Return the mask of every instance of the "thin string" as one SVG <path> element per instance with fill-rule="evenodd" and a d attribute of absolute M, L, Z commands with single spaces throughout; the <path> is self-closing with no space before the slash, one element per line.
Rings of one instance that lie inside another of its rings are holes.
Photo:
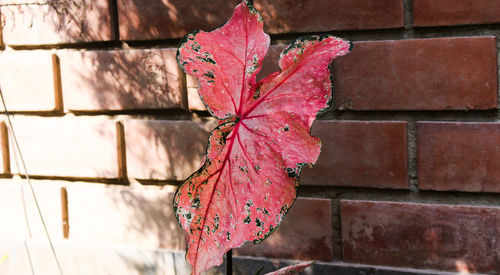
<path fill-rule="evenodd" d="M 14 131 L 13 125 L 10 117 L 10 113 L 8 112 L 2 91 L 0 86 L 0 96 L 5 113 L 7 117 L 8 124 L 11 131 L 15 146 L 19 155 L 20 160 L 24 170 L 24 174 L 31 191 L 36 207 L 44 229 L 45 233 L 50 245 L 51 250 L 57 265 L 60 274 L 63 275 L 62 267 L 61 266 L 56 253 L 48 230 L 44 219 L 37 199 L 36 194 L 30 179 L 26 164 L 22 155 L 18 141 Z"/>
<path fill-rule="evenodd" d="M 32 232 L 30 223 L 28 215 L 28 211 L 26 203 L 25 194 L 25 190 L 24 186 L 21 186 L 20 191 L 21 189 L 21 196 L 25 221 L 28 233 L 29 239 L 32 239 Z M 35 275 L 34 267 L 33 262 L 31 256 L 30 250 L 26 241 L 27 240 L 23 240 L 26 252 L 29 262 L 31 270 L 31 275 Z M 21 171 L 21 170 L 17 156 L 17 154 L 14 154 L 15 163 L 16 165 L 17 171 Z M 9 139 L 11 135 L 9 132 Z"/>
<path fill-rule="evenodd" d="M 27 244 L 26 240 L 24 240 L 25 249 L 28 256 L 28 259 L 30 264 L 31 270 L 32 275 L 35 275 L 34 266 L 32 261 L 31 254 L 29 250 L 29 248 Z"/>

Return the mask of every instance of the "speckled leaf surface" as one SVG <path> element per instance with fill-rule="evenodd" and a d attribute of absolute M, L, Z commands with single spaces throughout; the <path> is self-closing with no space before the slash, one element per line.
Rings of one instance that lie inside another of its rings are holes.
<path fill-rule="evenodd" d="M 237 6 L 231 19 L 223 27 L 211 32 L 194 32 L 186 36 L 178 51 L 178 62 L 182 69 L 198 79 L 200 95 L 210 113 L 221 120 L 218 127 L 211 132 L 205 163 L 180 186 L 174 198 L 175 213 L 179 222 L 186 233 L 188 242 L 187 260 L 193 267 L 193 273 L 198 274 L 212 266 L 221 264 L 225 252 L 248 241 L 258 242 L 264 239 L 275 230 L 295 200 L 299 173 L 305 163 L 314 163 L 320 154 L 321 144 L 319 139 L 310 135 L 310 128 L 318 113 L 328 107 L 331 101 L 331 81 L 328 66 L 335 57 L 346 54 L 349 49 L 349 42 L 330 36 L 311 36 L 299 38 L 280 55 L 280 70 L 257 83 L 256 78 L 269 45 L 269 36 L 263 32 L 262 18 L 249 2 L 245 1 Z"/>

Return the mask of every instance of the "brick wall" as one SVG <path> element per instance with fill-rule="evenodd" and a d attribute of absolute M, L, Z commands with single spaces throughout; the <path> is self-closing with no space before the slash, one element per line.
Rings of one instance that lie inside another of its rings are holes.
<path fill-rule="evenodd" d="M 500 0 L 349 0 L 271 1 L 255 0 L 255 6 L 262 14 L 272 45 L 261 76 L 276 70 L 277 56 L 284 46 L 303 34 L 326 32 L 354 41 L 354 49 L 349 55 L 338 59 L 333 65 L 335 104 L 313 127 L 313 133 L 323 139 L 323 151 L 315 167 L 303 170 L 299 198 L 281 227 L 267 240 L 257 246 L 246 245 L 235 251 L 237 273 L 245 274 L 264 265 L 266 270 L 298 260 L 321 260 L 314 268 L 314 274 L 436 274 L 440 272 L 500 273 L 500 132 L 498 54 L 500 43 Z M 67 274 L 109 274 L 144 274 L 147 267 L 161 275 L 187 271 L 181 255 L 186 243 L 172 213 L 172 196 L 181 180 L 197 169 L 205 151 L 208 134 L 215 124 L 198 98 L 196 82 L 179 71 L 175 59 L 175 49 L 184 33 L 196 29 L 210 30 L 226 21 L 239 1 L 129 0 L 80 0 L 55 2 L 4 0 L 1 7 L 0 84 L 9 110 L 13 112 L 13 124 L 47 224 Z M 34 267 L 54 273 L 49 253 L 42 241 L 45 237 L 28 187 L 24 182 L 12 135 L 2 114 L 0 182 L 0 256 L 10 256 L 0 264 L 0 274 L 29 274 L 24 239 L 30 244 Z"/>

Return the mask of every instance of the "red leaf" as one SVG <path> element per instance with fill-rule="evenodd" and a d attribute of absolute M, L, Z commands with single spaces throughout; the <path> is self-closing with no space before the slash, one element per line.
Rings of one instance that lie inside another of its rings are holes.
<path fill-rule="evenodd" d="M 196 77 L 200 84 L 200 94 L 208 109 L 214 116 L 223 120 L 210 136 L 205 164 L 180 186 L 174 198 L 175 212 L 179 222 L 187 234 L 188 243 L 187 260 L 193 267 L 193 273 L 198 274 L 212 266 L 221 264 L 224 253 L 246 241 L 260 242 L 273 232 L 295 200 L 299 173 L 305 163 L 314 163 L 320 154 L 321 141 L 309 134 L 310 128 L 318 112 L 328 107 L 331 100 L 331 84 L 328 66 L 335 57 L 346 54 L 349 48 L 349 42 L 330 36 L 309 36 L 297 40 L 283 52 L 280 58 L 280 70 L 255 84 L 255 79 L 269 44 L 269 37 L 264 33 L 261 17 L 251 4 L 245 1 L 236 7 L 233 16 L 226 25 L 212 32 L 197 32 L 187 35 L 178 52 L 178 62 L 185 72 Z"/>
<path fill-rule="evenodd" d="M 253 91 L 255 85 L 256 77 L 268 48 L 270 39 L 268 35 L 263 32 L 263 24 L 261 16 L 251 5 L 244 2 L 236 7 L 232 17 L 224 26 L 211 32 L 195 31 L 185 36 L 178 52 L 178 63 L 185 72 L 196 77 L 200 84 L 200 96 L 210 112 L 216 117 L 220 119 L 242 114 L 240 109 L 249 93 Z"/>
<path fill-rule="evenodd" d="M 299 272 L 303 271 L 308 267 L 313 265 L 317 262 L 316 261 L 312 261 L 307 263 L 299 264 L 282 268 L 278 270 L 273 272 L 267 273 L 264 275 L 288 275 L 299 274 Z"/>

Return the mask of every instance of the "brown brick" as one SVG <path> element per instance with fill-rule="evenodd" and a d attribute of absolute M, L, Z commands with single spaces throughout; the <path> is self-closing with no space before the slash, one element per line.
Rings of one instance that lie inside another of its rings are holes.
<path fill-rule="evenodd" d="M 8 6 L 2 6 L 0 9 L 5 24 L 3 28 L 3 37 L 5 44 L 14 45 L 29 45 L 52 44 L 82 42 L 105 41 L 113 38 L 110 16 L 109 0 L 77 0 L 75 1 L 57 1 L 53 4 L 44 4 Z M 5 0 L 2 4 L 25 3 L 41 3 L 48 2 L 39 0 L 29 1 Z"/>
<path fill-rule="evenodd" d="M 419 185 L 420 189 L 440 190 L 455 190 L 475 192 L 500 192 L 500 154 L 500 123 L 466 123 L 462 122 L 454 123 L 426 122 L 417 123 L 418 173 Z"/>
<path fill-rule="evenodd" d="M 115 187 L 109 187 L 74 184 L 67 187 L 70 231 L 69 240 L 88 243 L 111 243 L 115 244 L 165 248 L 173 250 L 185 250 L 185 239 L 183 231 L 178 224 L 173 211 L 173 190 L 160 190 L 156 188 L 146 189 L 135 189 Z"/>
<path fill-rule="evenodd" d="M 255 6 L 263 16 L 265 29 L 268 33 L 301 32 L 314 32 L 334 30 L 347 30 L 393 28 L 403 27 L 403 14 L 402 1 L 396 0 L 356 0 L 330 1 L 326 0 L 304 1 L 291 0 L 269 1 L 259 1 L 255 1 Z M 234 8 L 240 1 L 187 1 L 178 0 L 156 1 L 151 0 L 139 2 L 131 0 L 118 0 L 120 28 L 120 35 L 122 40 L 142 40 L 162 38 L 178 38 L 193 30 L 199 29 L 210 31 L 226 22 L 230 17 Z"/>
<path fill-rule="evenodd" d="M 118 178 L 117 145 L 116 138 L 115 123 L 106 119 L 90 118 L 73 118 L 23 117 L 19 116 L 14 118 L 13 122 L 16 135 L 19 141 L 23 156 L 27 164 L 30 175 L 90 178 Z M 19 174 L 17 159 L 11 156 L 11 166 L 14 174 Z M 10 151 L 14 152 L 12 142 Z"/>
<path fill-rule="evenodd" d="M 57 109 L 61 105 L 57 100 L 54 84 L 53 63 L 51 54 L 47 51 L 6 51 L 0 54 L 0 79 L 1 87 L 7 107 L 9 111 L 52 111 Z M 3 105 L 1 109 L 3 112 Z"/>
<path fill-rule="evenodd" d="M 331 201 L 327 199 L 303 198 L 298 198 L 292 207 L 281 225 L 267 239 L 255 246 L 250 242 L 235 250 L 236 255 L 244 255 L 277 258 L 283 258 L 305 260 L 310 260 L 331 261 L 333 253 L 332 248 L 331 205 Z"/>
<path fill-rule="evenodd" d="M 25 180 L 21 179 L 0 179 L 0 186 L 0 218 L 3 222 L 0 228 L 0 237 L 5 238 L 29 239 L 32 238 L 46 240 L 46 235 L 30 189 Z M 53 182 L 44 182 L 32 180 L 32 184 L 36 194 L 38 203 L 44 217 L 45 222 L 52 239 L 60 240 L 63 238 L 62 229 L 60 189 L 60 185 Z"/>
<path fill-rule="evenodd" d="M 285 49 L 286 45 L 273 45 L 270 46 L 266 56 L 263 61 L 262 68 L 257 76 L 257 80 L 260 80 L 266 77 L 270 74 L 275 72 L 279 70 L 279 66 L 278 61 L 279 61 L 280 53 Z M 206 111 L 206 108 L 199 96 L 198 91 L 198 84 L 195 78 L 191 77 L 190 75 L 186 75 L 187 90 L 189 106 L 190 110 L 202 111 Z"/>
<path fill-rule="evenodd" d="M 124 122 L 126 147 L 126 158 L 127 162 L 128 176 L 132 178 L 151 180 L 183 180 L 197 170 L 202 165 L 202 160 L 205 155 L 208 142 L 208 137 L 211 131 L 217 124 L 213 121 L 204 123 L 188 121 L 165 121 L 143 120 L 129 120 Z"/>
<path fill-rule="evenodd" d="M 500 231 L 500 207 L 480 207 L 431 204 L 417 204 L 363 201 L 352 201 L 342 200 L 341 205 L 341 214 L 343 253 L 344 261 L 367 264 L 393 266 L 402 266 L 423 269 L 435 269 L 457 271 L 465 265 L 470 272 L 486 273 L 498 271 L 500 245 L 497 241 Z"/>
<path fill-rule="evenodd" d="M 380 188 L 399 188 L 404 189 L 408 188 L 407 155 L 407 143 L 406 122 L 378 121 L 315 121 L 312 133 L 320 138 L 323 144 L 322 151 L 316 165 L 312 168 L 304 168 L 301 177 L 300 184 L 307 185 L 350 186 Z"/>
<path fill-rule="evenodd" d="M 416 26 L 430 26 L 453 25 L 479 24 L 498 23 L 500 22 L 500 1 L 496 0 L 468 1 L 470 0 L 413 0 L 414 24 Z"/>
<path fill-rule="evenodd" d="M 373 29 L 396 28 L 403 27 L 404 23 L 403 16 L 403 8 L 402 1 L 396 0 L 339 0 L 335 1 L 325 0 L 304 1 L 298 0 L 285 0 L 269 1 L 257 0 L 254 5 L 262 14 L 265 26 L 265 30 L 270 33 L 305 32 L 320 32 L 334 30 L 350 30 Z"/>
<path fill-rule="evenodd" d="M 178 38 L 182 37 L 189 32 L 199 29 L 209 31 L 225 23 L 230 17 L 234 8 L 240 1 L 236 0 L 195 1 L 173 0 L 160 1 L 154 0 L 137 1 L 131 0 L 118 0 L 118 10 L 120 38 L 123 40 L 143 40 L 163 38 Z"/>
<path fill-rule="evenodd" d="M 358 42 L 350 54 L 335 61 L 334 66 L 336 105 L 337 109 L 366 110 L 447 110 L 492 109 L 497 106 L 497 69 L 495 37 L 463 37 L 456 38 L 418 39 L 394 41 Z"/>
<path fill-rule="evenodd" d="M 152 49 L 148 50 L 91 51 L 82 52 L 70 51 L 60 52 L 62 84 L 65 107 L 70 110 L 115 110 L 177 108 L 183 108 L 185 104 L 182 93 L 182 75 L 175 59 L 176 49 Z"/>
<path fill-rule="evenodd" d="M 281 52 L 289 45 L 271 45 L 269 48 L 267 53 L 263 61 L 262 67 L 261 70 L 257 76 L 257 80 L 260 80 L 268 76 L 268 75 L 277 71 L 279 71 L 279 60 Z"/>

